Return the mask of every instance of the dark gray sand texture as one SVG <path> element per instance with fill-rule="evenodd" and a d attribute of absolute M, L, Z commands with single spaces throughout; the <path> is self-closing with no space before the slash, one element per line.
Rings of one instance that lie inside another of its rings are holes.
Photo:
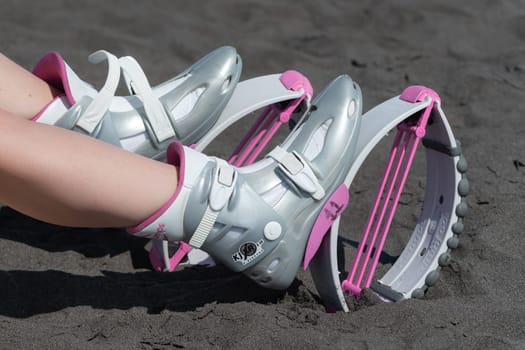
<path fill-rule="evenodd" d="M 328 314 L 320 304 L 308 273 L 300 273 L 292 286 L 284 293 L 265 290 L 223 268 L 186 270 L 170 274 L 156 274 L 149 269 L 143 241 L 111 229 L 67 229 L 37 222 L 6 208 L 0 212 L 0 349 L 170 349 L 174 348 L 269 349 L 525 349 L 525 236 L 524 232 L 525 160 L 525 4 L 522 0 L 494 1 L 319 1 L 44 1 L 1 1 L 0 18 L 1 51 L 30 70 L 46 51 L 58 50 L 83 78 L 101 87 L 106 73 L 104 65 L 91 66 L 86 57 L 98 48 L 136 57 L 154 85 L 172 76 L 215 47 L 233 44 L 244 59 L 243 79 L 295 68 L 308 76 L 317 92 L 338 74 L 349 73 L 363 90 L 365 111 L 400 92 L 409 84 L 429 85 L 441 95 L 445 111 L 468 160 L 471 189 L 466 227 L 449 267 L 443 269 L 438 284 L 429 290 L 425 299 L 390 304 L 366 299 L 347 313 Z M 368 163 L 374 176 L 360 175 L 351 194 L 352 204 L 372 196 L 384 153 L 376 151 Z M 413 224 L 423 176 L 417 174 L 395 223 L 401 232 Z M 357 238 L 366 208 L 355 203 L 345 218 L 341 234 Z M 394 233 L 386 248 L 394 258 L 407 238 Z M 214 145 L 213 152 L 226 157 L 233 144 L 228 137 Z"/>

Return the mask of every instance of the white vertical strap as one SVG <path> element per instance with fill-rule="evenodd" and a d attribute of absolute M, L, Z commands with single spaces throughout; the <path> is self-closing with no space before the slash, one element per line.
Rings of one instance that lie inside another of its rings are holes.
<path fill-rule="evenodd" d="M 92 64 L 97 64 L 105 60 L 108 60 L 108 74 L 104 85 L 97 95 L 82 114 L 76 125 L 91 135 L 100 122 L 107 111 L 111 103 L 118 85 L 120 77 L 120 68 L 117 57 L 104 50 L 99 50 L 90 55 L 88 59 Z"/>
<path fill-rule="evenodd" d="M 208 206 L 203 217 L 196 230 L 189 242 L 189 245 L 195 248 L 200 248 L 206 240 L 214 225 L 218 216 L 219 212 L 213 210 Z"/>
<path fill-rule="evenodd" d="M 202 218 L 196 230 L 190 240 L 189 245 L 195 248 L 200 248 L 203 244 L 212 230 L 215 223 L 220 212 L 228 202 L 232 194 L 237 179 L 237 175 L 232 166 L 225 161 L 217 158 L 216 161 L 216 167 L 214 171 L 213 181 L 211 185 L 208 201 L 208 205 Z"/>
<path fill-rule="evenodd" d="M 141 97 L 148 120 L 159 143 L 175 136 L 175 132 L 164 107 L 154 93 L 145 74 L 140 66 L 134 58 L 128 56 L 119 58 L 120 65 L 122 69 L 129 89 L 132 89 L 135 93 Z"/>

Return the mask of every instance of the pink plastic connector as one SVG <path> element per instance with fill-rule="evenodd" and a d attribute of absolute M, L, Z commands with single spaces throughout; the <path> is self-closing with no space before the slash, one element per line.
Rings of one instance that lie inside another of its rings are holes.
<path fill-rule="evenodd" d="M 329 230 L 333 223 L 347 207 L 349 200 L 349 192 L 345 184 L 341 184 L 332 194 L 325 204 L 323 208 L 320 212 L 313 226 L 306 248 L 303 263 L 303 269 L 306 270 L 310 262 L 315 255 L 321 244 L 324 237 Z"/>
<path fill-rule="evenodd" d="M 165 265 L 161 254 L 155 245 L 153 245 L 150 250 L 149 253 L 149 260 L 155 272 L 162 272 L 164 269 L 164 265 Z"/>
<path fill-rule="evenodd" d="M 152 247 L 149 253 L 149 259 L 152 266 L 155 271 L 161 272 L 165 270 L 171 272 L 175 270 L 175 269 L 186 255 L 192 250 L 192 247 L 184 242 L 180 241 L 182 242 L 177 242 L 179 246 L 176 252 L 173 256 L 169 258 L 169 266 L 166 267 L 161 253 L 158 250 L 156 246 Z"/>
<path fill-rule="evenodd" d="M 169 264 L 168 271 L 171 272 L 175 270 L 175 269 L 186 255 L 192 250 L 191 246 L 184 242 L 180 241 L 179 243 L 178 241 L 179 247 L 176 252 L 169 260 Z"/>
<path fill-rule="evenodd" d="M 342 281 L 342 290 L 354 296 L 359 296 L 362 289 L 370 287 L 373 276 L 396 210 L 402 192 L 418 146 L 420 141 L 425 135 L 427 123 L 435 103 L 440 101 L 439 95 L 432 90 L 422 86 L 411 86 L 404 90 L 400 97 L 403 100 L 414 103 L 424 101 L 427 97 L 432 100 L 428 107 L 422 112 L 416 124 L 410 124 L 406 121 L 398 125 L 397 132 L 386 167 L 385 171 L 372 207 L 353 262 L 346 280 Z"/>

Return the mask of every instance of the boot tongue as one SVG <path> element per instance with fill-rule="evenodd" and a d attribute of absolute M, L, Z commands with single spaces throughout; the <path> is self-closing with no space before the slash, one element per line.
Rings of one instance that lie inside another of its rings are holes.
<path fill-rule="evenodd" d="M 58 52 L 50 52 L 41 58 L 39 62 L 35 66 L 32 73 L 54 87 L 64 92 L 67 99 L 70 105 L 74 105 L 81 97 L 87 95 L 92 97 L 97 94 L 97 91 L 91 86 L 79 78 L 76 74 L 67 64 Z"/>

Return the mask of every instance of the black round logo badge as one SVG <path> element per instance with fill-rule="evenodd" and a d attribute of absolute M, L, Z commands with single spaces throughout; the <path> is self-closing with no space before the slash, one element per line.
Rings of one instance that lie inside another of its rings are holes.
<path fill-rule="evenodd" d="M 251 242 L 247 242 L 242 245 L 239 250 L 241 254 L 247 257 L 251 256 L 255 254 L 257 250 L 257 246 L 255 243 Z"/>

